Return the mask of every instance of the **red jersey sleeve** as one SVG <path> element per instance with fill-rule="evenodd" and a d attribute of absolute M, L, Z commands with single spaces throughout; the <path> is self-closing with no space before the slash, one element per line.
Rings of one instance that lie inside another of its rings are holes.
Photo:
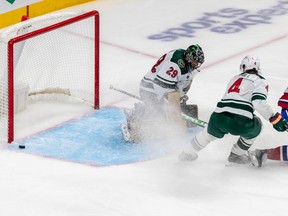
<path fill-rule="evenodd" d="M 288 109 L 288 92 L 285 92 L 280 98 L 278 101 L 278 106 L 279 106 L 285 109 Z"/>

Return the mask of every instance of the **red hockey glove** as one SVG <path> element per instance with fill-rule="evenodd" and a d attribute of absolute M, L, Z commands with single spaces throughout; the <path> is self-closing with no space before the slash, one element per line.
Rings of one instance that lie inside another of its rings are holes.
<path fill-rule="evenodd" d="M 277 112 L 276 114 L 269 118 L 270 123 L 273 125 L 274 129 L 275 129 L 280 132 L 286 131 L 288 128 L 288 122 Z"/>

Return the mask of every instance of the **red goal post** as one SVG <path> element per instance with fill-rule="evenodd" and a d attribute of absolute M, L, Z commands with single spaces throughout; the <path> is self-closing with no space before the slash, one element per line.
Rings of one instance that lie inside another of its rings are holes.
<path fill-rule="evenodd" d="M 34 97 L 38 100 L 44 100 L 48 96 L 50 101 L 54 97 L 58 99 L 62 97 L 67 97 L 84 102 L 90 105 L 95 109 L 99 108 L 99 44 L 99 13 L 94 10 L 87 12 L 58 12 L 27 20 L 18 24 L 11 26 L 0 31 L 0 137 L 0 141 L 11 143 L 14 139 L 14 117 L 15 113 L 22 110 L 27 98 Z"/>

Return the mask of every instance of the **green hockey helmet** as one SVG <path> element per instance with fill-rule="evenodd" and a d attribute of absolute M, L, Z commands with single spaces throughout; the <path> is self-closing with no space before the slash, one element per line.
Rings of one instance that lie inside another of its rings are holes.
<path fill-rule="evenodd" d="M 185 60 L 189 63 L 192 68 L 192 69 L 196 69 L 200 67 L 204 62 L 204 53 L 201 47 L 197 44 L 195 45 L 190 45 L 186 50 L 184 54 L 185 56 Z"/>

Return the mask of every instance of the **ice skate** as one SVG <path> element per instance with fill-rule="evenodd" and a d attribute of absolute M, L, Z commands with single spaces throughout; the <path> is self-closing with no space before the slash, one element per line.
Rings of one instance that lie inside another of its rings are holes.
<path fill-rule="evenodd" d="M 250 162 L 251 161 L 249 156 L 245 154 L 241 155 L 238 155 L 232 152 L 231 152 L 228 158 L 228 160 L 230 163 L 241 164 L 246 164 Z"/>
<path fill-rule="evenodd" d="M 262 167 L 262 166 L 265 162 L 267 159 L 268 150 L 264 149 L 266 150 L 257 150 L 248 152 L 249 154 L 249 156 L 251 160 L 252 165 L 258 167 Z"/>
<path fill-rule="evenodd" d="M 121 130 L 123 138 L 126 142 L 131 142 L 131 135 L 129 131 L 128 126 L 127 124 L 121 124 Z"/>
<path fill-rule="evenodd" d="M 185 152 L 183 150 L 183 153 L 182 151 L 178 157 L 180 161 L 193 161 L 197 159 L 198 157 L 197 153 L 195 153 L 189 152 L 191 153 Z"/>

